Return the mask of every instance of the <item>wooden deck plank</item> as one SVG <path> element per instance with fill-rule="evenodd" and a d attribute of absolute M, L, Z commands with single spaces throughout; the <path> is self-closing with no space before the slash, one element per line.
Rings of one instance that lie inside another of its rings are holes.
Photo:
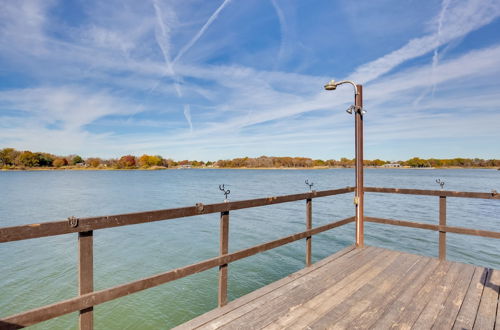
<path fill-rule="evenodd" d="M 251 314 L 241 315 L 238 319 L 234 319 L 229 322 L 226 320 L 217 321 L 218 326 L 225 321 L 225 325 L 220 328 L 225 329 L 233 329 L 250 324 L 256 328 L 263 327 L 277 318 L 277 315 L 285 314 L 289 309 L 308 301 L 316 295 L 324 291 L 334 283 L 340 281 L 350 274 L 356 271 L 359 267 L 359 262 L 364 263 L 376 262 L 376 256 L 380 254 L 381 249 L 369 247 L 361 250 L 358 254 L 348 259 L 336 261 L 329 264 L 325 267 L 312 279 L 309 278 L 300 283 L 285 287 L 281 290 L 271 297 L 267 297 L 258 305 L 251 306 L 253 309 Z M 354 263 L 358 265 L 353 267 Z M 332 274 L 328 276 L 324 275 Z"/>
<path fill-rule="evenodd" d="M 367 309 L 355 320 L 350 323 L 346 328 L 353 329 L 370 329 L 377 320 L 383 315 L 387 315 L 389 312 L 401 310 L 401 306 L 405 306 L 411 298 L 423 285 L 428 278 L 440 264 L 438 260 L 428 258 L 428 262 L 420 272 L 417 269 L 408 276 L 406 280 L 399 283 L 399 287 L 392 291 L 388 297 L 381 297 L 382 302 L 379 303 L 375 302 Z"/>
<path fill-rule="evenodd" d="M 469 329 L 473 329 L 474 322 L 476 317 L 484 287 L 485 282 L 487 277 L 488 269 L 481 267 L 476 267 L 476 270 L 465 296 L 464 300 L 454 323 L 453 328 L 454 330 Z"/>
<path fill-rule="evenodd" d="M 442 285 L 437 287 L 431 299 L 422 311 L 413 326 L 416 329 L 430 329 L 436 321 L 438 317 L 445 307 L 445 306 L 451 308 L 451 306 L 447 305 L 448 298 L 458 295 L 458 296 L 462 295 L 458 286 L 465 287 L 464 293 L 471 280 L 474 271 L 474 267 L 470 265 L 459 263 L 456 268 L 457 270 L 455 275 L 453 272 L 453 267 L 450 271 L 451 276 L 447 276 L 447 278 Z M 450 324 L 454 324 L 452 320 Z M 452 326 L 448 326 L 449 329 Z M 451 302 L 453 305 L 453 300 Z M 458 305 L 457 312 L 459 307 Z"/>
<path fill-rule="evenodd" d="M 342 257 L 355 255 L 361 251 L 360 249 L 355 249 L 355 245 L 351 245 L 315 263 L 310 267 L 301 270 L 277 281 L 256 290 L 248 294 L 236 299 L 226 306 L 212 310 L 174 328 L 178 330 L 185 329 L 192 329 L 197 328 L 215 319 L 244 306 L 267 294 L 276 290 L 287 284 L 292 282 L 310 273 L 311 273 L 329 263 Z"/>
<path fill-rule="evenodd" d="M 323 329 L 387 329 L 391 328 L 414 329 L 492 329 L 499 328 L 499 312 L 500 271 L 474 266 L 374 247 L 359 249 L 350 247 L 335 255 L 236 300 L 223 307 L 207 313 L 178 327 L 177 329 Z"/>
<path fill-rule="evenodd" d="M 431 261 L 430 259 L 424 257 L 420 257 L 417 262 L 401 272 L 388 275 L 381 284 L 374 286 L 373 291 L 364 297 L 360 297 L 361 304 L 355 304 L 340 318 L 334 321 L 334 326 L 331 328 L 342 329 L 350 329 L 359 328 L 366 329 L 370 327 L 365 323 L 372 323 L 369 316 L 377 318 L 381 313 L 380 308 L 393 302 L 405 287 L 411 286 L 418 274 L 425 271 Z"/>
<path fill-rule="evenodd" d="M 316 292 L 320 292 L 324 290 L 327 282 L 332 279 L 325 281 L 324 274 L 331 272 L 332 267 L 343 269 L 341 273 L 336 274 L 331 278 L 338 278 L 344 276 L 342 272 L 348 272 L 354 270 L 352 259 L 360 255 L 368 260 L 377 251 L 373 249 L 356 249 L 344 257 L 335 260 L 325 265 L 317 271 L 309 273 L 306 275 L 285 285 L 278 289 L 236 310 L 232 311 L 221 317 L 216 321 L 211 323 L 207 329 L 212 329 L 219 328 L 224 329 L 239 328 L 238 324 L 243 324 L 252 323 L 256 327 L 260 324 L 266 324 L 268 319 L 274 319 L 276 314 L 283 310 L 291 300 L 291 298 L 308 300 Z M 253 316 L 248 320 L 248 315 Z M 306 289 L 304 297 L 304 289 Z"/>
<path fill-rule="evenodd" d="M 438 306 L 442 309 L 436 318 L 432 328 L 436 329 L 450 329 L 453 327 L 459 311 L 463 303 L 466 294 L 470 286 L 476 272 L 480 272 L 479 268 L 471 265 L 467 265 L 466 269 L 461 274 L 460 278 L 455 283 L 448 297 L 442 306 Z"/>
<path fill-rule="evenodd" d="M 484 288 L 473 329 L 494 329 L 496 319 L 496 315 L 499 295 L 500 279 L 500 271 L 494 270 L 489 269 L 485 283 Z"/>
<path fill-rule="evenodd" d="M 414 321 L 417 318 L 421 310 L 417 310 L 418 306 L 414 301 L 425 301 L 425 297 L 429 299 L 435 284 L 440 282 L 447 273 L 452 264 L 453 263 L 445 261 L 440 263 L 432 274 L 431 272 L 421 287 L 415 286 L 411 287 L 399 297 L 395 304 L 382 315 L 373 326 L 374 329 L 388 329 L 393 327 L 397 327 L 406 319 L 406 315 L 413 316 Z"/>
<path fill-rule="evenodd" d="M 418 296 L 414 300 L 411 305 L 412 308 L 407 308 L 408 313 L 403 313 L 400 318 L 398 326 L 405 329 L 414 327 L 416 329 L 426 329 L 426 327 L 421 325 L 428 325 L 427 328 L 430 328 L 429 323 L 432 325 L 436 316 L 436 310 L 447 297 L 454 283 L 459 277 L 460 273 L 464 268 L 462 264 L 453 263 L 447 273 L 437 282 L 428 282 L 429 286 L 428 285 L 429 290 L 424 295 Z"/>
<path fill-rule="evenodd" d="M 297 306 L 289 313 L 279 318 L 275 322 L 264 328 L 273 329 L 281 329 L 289 327 L 298 328 L 306 326 L 323 315 L 332 308 L 340 304 L 354 292 L 374 278 L 379 274 L 400 255 L 394 251 L 383 251 L 369 264 L 365 264 L 353 273 L 304 304 Z"/>
<path fill-rule="evenodd" d="M 330 310 L 320 318 L 309 325 L 312 329 L 318 329 L 330 327 L 334 329 L 342 329 L 346 328 L 347 324 L 353 320 L 375 301 L 380 302 L 379 298 L 384 297 L 392 290 L 395 285 L 402 280 L 407 273 L 415 268 L 420 263 L 421 266 L 425 265 L 424 258 L 419 256 L 407 254 L 400 254 L 387 268 L 376 277 L 346 299 L 338 306 Z"/>

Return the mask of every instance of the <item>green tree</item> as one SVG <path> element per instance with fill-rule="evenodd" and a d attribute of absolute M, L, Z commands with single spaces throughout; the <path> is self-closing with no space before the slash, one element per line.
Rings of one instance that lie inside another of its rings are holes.
<path fill-rule="evenodd" d="M 71 165 L 75 165 L 79 164 L 84 163 L 84 160 L 78 155 L 77 155 L 73 157 L 71 163 L 73 164 Z"/>
<path fill-rule="evenodd" d="M 22 151 L 16 160 L 16 165 L 20 165 L 28 167 L 35 167 L 39 166 L 39 159 L 38 155 L 30 151 Z"/>
<path fill-rule="evenodd" d="M 15 165 L 15 161 L 17 157 L 18 157 L 20 153 L 14 149 L 12 148 L 5 148 L 1 150 L 0 151 L 0 166 L 8 166 Z"/>
<path fill-rule="evenodd" d="M 53 162 L 56 157 L 53 156 L 53 155 L 46 153 L 37 153 L 39 152 L 35 153 L 38 158 L 38 166 L 48 166 L 46 167 L 52 166 Z"/>

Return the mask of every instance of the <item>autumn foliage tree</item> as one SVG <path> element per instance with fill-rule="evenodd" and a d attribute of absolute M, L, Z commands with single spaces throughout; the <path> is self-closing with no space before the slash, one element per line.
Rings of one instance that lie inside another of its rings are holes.
<path fill-rule="evenodd" d="M 60 167 L 68 165 L 68 163 L 66 159 L 64 158 L 57 158 L 53 160 L 52 165 L 55 167 Z"/>
<path fill-rule="evenodd" d="M 153 156 L 144 154 L 140 157 L 139 158 L 137 162 L 138 164 L 138 166 L 143 167 L 162 166 L 163 164 L 163 158 L 160 156 Z"/>
<path fill-rule="evenodd" d="M 123 156 L 119 159 L 118 164 L 120 168 L 132 168 L 136 167 L 136 159 L 134 156 L 130 155 L 125 155 L 127 156 Z"/>

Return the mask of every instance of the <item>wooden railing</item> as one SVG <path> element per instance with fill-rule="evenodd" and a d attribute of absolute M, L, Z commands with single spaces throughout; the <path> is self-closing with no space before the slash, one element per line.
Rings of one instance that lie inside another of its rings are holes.
<path fill-rule="evenodd" d="M 312 228 L 312 199 L 354 192 L 353 186 L 347 188 L 265 198 L 206 205 L 199 203 L 194 206 L 172 209 L 98 217 L 80 218 L 71 217 L 64 221 L 49 222 L 10 227 L 0 228 L 0 243 L 72 233 L 78 233 L 78 296 L 76 297 L 0 319 L 0 329 L 17 329 L 51 319 L 66 314 L 79 311 L 79 329 L 93 329 L 93 307 L 99 304 L 213 268 L 219 266 L 219 282 L 218 303 L 220 307 L 227 303 L 227 272 L 229 263 L 302 239 L 306 239 L 306 265 L 310 266 L 312 258 L 311 236 L 353 222 L 355 217 L 348 218 Z M 220 213 L 220 252 L 219 256 L 197 263 L 99 291 L 93 291 L 93 231 L 101 229 L 207 214 Z M 228 249 L 229 239 L 229 221 L 230 211 L 296 201 L 306 200 L 306 230 L 286 237 L 231 253 Z"/>
<path fill-rule="evenodd" d="M 302 239 L 306 239 L 306 266 L 312 265 L 311 237 L 316 234 L 353 222 L 354 216 L 314 228 L 312 226 L 312 199 L 354 192 L 354 187 L 347 188 L 265 198 L 206 205 L 200 203 L 190 207 L 98 217 L 83 218 L 79 219 L 72 216 L 69 220 L 0 228 L 0 243 L 72 233 L 78 233 L 79 283 L 79 296 L 1 319 L 0 329 L 16 329 L 42 322 L 68 313 L 80 311 L 79 323 L 80 329 L 93 329 L 93 306 L 213 268 L 219 266 L 219 280 L 218 303 L 220 307 L 227 303 L 227 272 L 229 263 Z M 93 230 L 187 217 L 220 212 L 220 252 L 219 256 L 197 263 L 99 291 L 93 291 Z M 231 253 L 228 251 L 229 235 L 230 211 L 296 201 L 306 200 L 306 230 L 289 236 Z M 439 259 L 446 259 L 446 236 L 447 232 L 494 238 L 500 238 L 500 232 L 481 230 L 450 226 L 446 225 L 446 197 L 465 198 L 500 199 L 500 194 L 494 193 L 462 192 L 448 191 L 364 187 L 364 193 L 390 193 L 432 196 L 439 197 L 439 225 L 373 217 L 364 217 L 365 221 L 384 224 L 439 231 Z"/>
<path fill-rule="evenodd" d="M 495 199 L 500 201 L 500 194 L 494 192 L 490 193 L 472 192 L 464 192 L 437 190 L 427 190 L 409 189 L 389 188 L 364 187 L 364 192 L 381 193 L 391 193 L 430 196 L 434 196 L 439 197 L 439 223 L 438 225 L 400 220 L 371 217 L 364 216 L 365 221 L 370 222 L 415 228 L 437 231 L 439 232 L 439 260 L 446 260 L 446 233 L 451 233 L 471 235 L 493 238 L 500 238 L 500 232 L 473 229 L 460 227 L 448 226 L 446 212 L 446 201 L 447 197 L 466 198 Z"/>

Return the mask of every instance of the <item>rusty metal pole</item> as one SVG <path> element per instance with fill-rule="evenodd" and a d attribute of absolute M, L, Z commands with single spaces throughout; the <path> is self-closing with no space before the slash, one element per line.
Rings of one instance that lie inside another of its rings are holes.
<path fill-rule="evenodd" d="M 363 104 L 362 89 L 362 85 L 356 85 L 358 93 L 355 96 L 355 172 L 356 188 L 355 192 L 356 228 L 356 247 L 364 247 L 364 194 L 363 189 L 364 185 L 363 170 L 363 115 L 362 110 Z"/>

